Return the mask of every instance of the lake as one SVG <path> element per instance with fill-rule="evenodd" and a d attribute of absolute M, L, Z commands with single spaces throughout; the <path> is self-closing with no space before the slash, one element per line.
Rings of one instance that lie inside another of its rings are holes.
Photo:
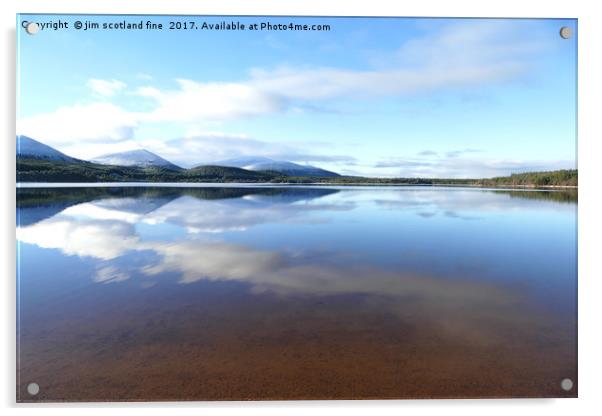
<path fill-rule="evenodd" d="M 525 397 L 577 397 L 577 192 L 441 187 L 273 187 L 267 186 L 101 187 L 17 189 L 18 355 L 17 381 L 18 401 L 195 400 Z M 25 388 L 33 381 L 41 387 L 38 395 L 30 396 Z M 566 377 L 576 382 L 572 390 L 565 391 L 559 386 Z"/>

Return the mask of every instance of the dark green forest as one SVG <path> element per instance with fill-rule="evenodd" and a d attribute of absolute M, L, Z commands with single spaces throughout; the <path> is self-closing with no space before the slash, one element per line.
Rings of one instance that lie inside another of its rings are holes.
<path fill-rule="evenodd" d="M 519 174 L 513 174 L 508 177 L 499 177 L 488 179 L 482 179 L 477 181 L 478 185 L 489 186 L 498 186 L 502 185 L 507 186 L 578 186 L 578 170 L 558 170 L 556 171 L 523 173 Z"/>

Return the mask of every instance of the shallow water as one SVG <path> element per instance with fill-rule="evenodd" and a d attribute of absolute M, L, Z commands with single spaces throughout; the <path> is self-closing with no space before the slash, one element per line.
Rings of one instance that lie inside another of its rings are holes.
<path fill-rule="evenodd" d="M 18 288 L 18 393 L 20 401 L 179 400 L 480 397 L 576 397 L 577 385 L 568 393 L 559 388 L 562 378 L 577 379 L 576 332 L 577 280 L 576 193 L 553 191 L 518 191 L 425 187 L 210 187 L 31 188 L 17 190 Z M 40 384 L 40 394 L 31 397 L 25 390 L 30 381 Z"/>

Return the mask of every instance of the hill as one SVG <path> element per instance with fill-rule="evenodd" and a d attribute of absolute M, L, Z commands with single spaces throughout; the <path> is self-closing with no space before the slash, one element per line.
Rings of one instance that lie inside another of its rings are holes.
<path fill-rule="evenodd" d="M 53 148 L 27 136 L 19 135 L 17 138 L 17 144 L 16 149 L 17 157 L 44 160 L 58 161 L 68 163 L 79 163 L 83 161 L 69 156 Z"/>
<path fill-rule="evenodd" d="M 213 164 L 217 166 L 236 167 L 254 171 L 275 172 L 288 176 L 305 177 L 336 177 L 341 176 L 334 172 L 309 165 L 302 165 L 287 161 L 276 160 L 264 157 L 254 156 L 249 157 L 243 157 L 218 161 Z"/>
<path fill-rule="evenodd" d="M 114 165 L 130 167 L 134 166 L 147 168 L 152 167 L 165 168 L 177 170 L 182 168 L 149 151 L 142 149 L 128 151 L 108 154 L 107 154 L 93 158 L 90 162 L 107 165 Z"/>

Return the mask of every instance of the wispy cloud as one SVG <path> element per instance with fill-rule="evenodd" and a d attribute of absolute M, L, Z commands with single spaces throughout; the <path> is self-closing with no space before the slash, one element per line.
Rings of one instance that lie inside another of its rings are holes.
<path fill-rule="evenodd" d="M 432 163 L 429 161 L 418 160 L 399 158 L 391 158 L 393 159 L 388 159 L 376 163 L 374 167 L 380 168 L 402 167 L 407 168 L 409 167 L 412 168 L 430 166 Z"/>
<path fill-rule="evenodd" d="M 244 134 L 232 134 L 214 131 L 197 132 L 193 135 L 162 141 L 158 140 L 138 142 L 143 146 L 183 166 L 191 166 L 204 163 L 209 163 L 225 159 L 243 156 L 263 155 L 272 158 L 300 162 L 324 162 L 354 164 L 356 159 L 352 156 L 333 154 L 328 155 L 312 154 L 301 149 L 308 147 L 307 143 L 297 143 L 293 144 L 269 142 L 250 137 Z"/>
<path fill-rule="evenodd" d="M 392 158 L 380 161 L 373 166 L 378 171 L 377 176 L 456 178 L 483 178 L 510 175 L 508 174 L 535 171 L 544 171 L 562 169 L 575 169 L 575 160 L 518 160 L 500 159 L 488 157 L 480 158 L 459 157 L 465 152 L 461 152 L 457 155 L 453 152 L 447 152 L 446 157 L 434 158 Z M 383 168 L 389 168 L 385 173 Z"/>
<path fill-rule="evenodd" d="M 467 149 L 463 149 L 451 151 L 445 153 L 446 157 L 450 158 L 454 158 L 468 154 L 473 153 L 477 153 L 482 152 L 482 150 L 469 148 L 465 148 Z"/>
<path fill-rule="evenodd" d="M 184 79 L 177 79 L 178 89 L 164 91 L 151 87 L 139 88 L 137 94 L 155 100 L 157 105 L 153 111 L 146 115 L 148 120 L 189 122 L 204 120 L 223 120 L 285 112 L 297 108 L 319 109 L 315 102 L 339 99 L 367 100 L 380 97 L 413 94 L 447 88 L 473 86 L 510 79 L 525 70 L 525 66 L 517 62 L 508 62 L 503 65 L 478 65 L 454 68 L 434 66 L 429 66 L 413 69 L 403 68 L 361 71 L 333 68 L 322 68 L 302 69 L 282 67 L 271 70 L 254 69 L 249 80 L 234 83 L 214 82 L 200 82 Z M 336 111 L 328 107 L 327 112 Z"/>
<path fill-rule="evenodd" d="M 105 283 L 120 282 L 129 279 L 129 274 L 118 268 L 114 266 L 106 266 L 102 267 L 99 267 L 93 280 L 98 283 Z"/>
<path fill-rule="evenodd" d="M 439 29 L 435 30 L 427 23 L 428 32 L 425 36 L 412 38 L 403 44 L 393 56 L 383 57 L 392 64 L 397 64 L 439 68 L 443 71 L 447 68 L 464 68 L 471 67 L 480 68 L 495 65 L 504 66 L 517 64 L 525 68 L 532 64 L 537 54 L 552 47 L 552 43 L 548 32 L 536 22 L 518 21 L 507 19 L 487 19 L 485 20 L 460 20 L 453 23 L 440 25 Z"/>
<path fill-rule="evenodd" d="M 110 80 L 96 79 L 91 79 L 87 82 L 87 86 L 97 95 L 104 97 L 111 97 L 115 95 L 120 91 L 126 88 L 127 85 L 123 82 L 115 79 Z"/>
<path fill-rule="evenodd" d="M 153 80 L 153 76 L 147 73 L 140 72 L 136 74 L 136 78 L 143 81 L 151 81 Z"/>

